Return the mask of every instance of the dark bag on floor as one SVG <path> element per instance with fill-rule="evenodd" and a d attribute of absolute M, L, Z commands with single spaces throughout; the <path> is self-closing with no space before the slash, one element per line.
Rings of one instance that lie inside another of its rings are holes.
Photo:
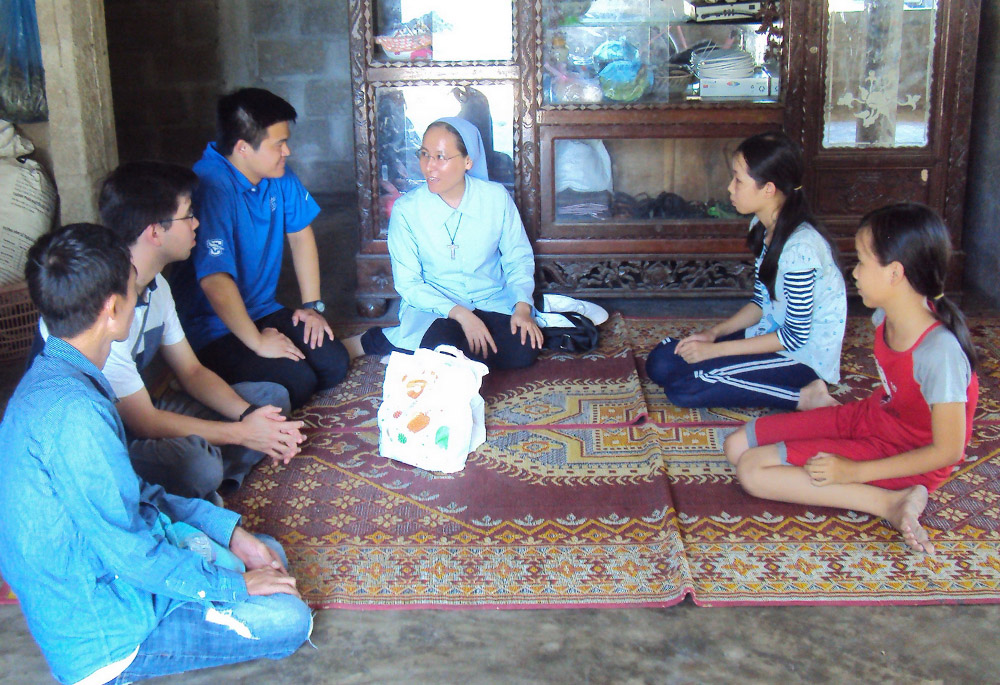
<path fill-rule="evenodd" d="M 572 322 L 573 327 L 545 327 L 541 328 L 544 340 L 543 347 L 547 349 L 575 353 L 588 352 L 597 346 L 599 335 L 596 325 L 587 317 L 574 312 L 559 312 L 559 314 Z"/>

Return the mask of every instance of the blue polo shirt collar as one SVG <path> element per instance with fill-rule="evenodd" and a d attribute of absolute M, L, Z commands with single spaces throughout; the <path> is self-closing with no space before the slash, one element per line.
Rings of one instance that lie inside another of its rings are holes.
<path fill-rule="evenodd" d="M 155 292 L 158 286 L 155 274 L 154 277 L 144 288 L 137 302 L 137 306 L 148 306 L 153 293 Z"/>
<path fill-rule="evenodd" d="M 256 192 L 258 189 L 267 179 L 262 179 L 260 183 L 256 184 L 251 183 L 248 178 L 223 155 L 218 151 L 214 142 L 210 142 L 207 146 L 204 156 L 221 165 L 226 169 L 234 185 L 241 193 L 252 192 Z"/>

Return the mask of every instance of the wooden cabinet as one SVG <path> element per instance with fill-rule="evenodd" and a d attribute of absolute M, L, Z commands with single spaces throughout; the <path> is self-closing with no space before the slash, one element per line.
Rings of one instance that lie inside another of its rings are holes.
<path fill-rule="evenodd" d="M 689 21 L 682 0 L 483 0 L 465 4 L 436 0 L 351 0 L 351 47 L 361 241 L 357 259 L 359 305 L 364 313 L 379 316 L 394 293 L 385 238 L 393 199 L 423 181 L 414 155 L 425 126 L 438 116 L 457 115 L 471 119 L 485 136 L 491 178 L 506 185 L 515 198 L 535 250 L 538 288 L 587 296 L 718 296 L 748 292 L 753 263 L 743 244 L 748 218 L 737 216 L 728 201 L 729 157 L 741 138 L 779 127 L 802 144 L 808 169 L 806 187 L 817 214 L 838 237 L 850 267 L 855 225 L 863 212 L 892 200 L 923 201 L 944 214 L 959 247 L 979 6 L 974 0 L 796 0 L 709 4 L 705 11 L 730 12 L 725 21 Z"/>

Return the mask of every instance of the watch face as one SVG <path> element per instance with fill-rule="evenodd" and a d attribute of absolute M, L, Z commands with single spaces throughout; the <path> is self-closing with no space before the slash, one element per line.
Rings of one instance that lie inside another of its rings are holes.
<path fill-rule="evenodd" d="M 313 309 L 322 314 L 325 310 L 325 305 L 323 301 L 317 300 L 318 301 L 311 302 L 306 305 L 309 308 Z"/>

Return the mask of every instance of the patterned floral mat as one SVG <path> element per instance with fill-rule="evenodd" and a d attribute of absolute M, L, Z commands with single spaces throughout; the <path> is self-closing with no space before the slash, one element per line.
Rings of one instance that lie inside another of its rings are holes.
<path fill-rule="evenodd" d="M 535 365 L 527 369 L 490 374 L 484 378 L 482 394 L 486 402 L 486 425 L 491 428 L 539 426 L 618 426 L 636 423 L 646 418 L 645 399 L 628 339 L 627 327 L 623 318 L 617 314 L 602 326 L 602 337 L 597 350 L 581 355 L 545 352 Z M 310 426 L 333 431 L 377 430 L 376 417 L 381 400 L 385 366 L 377 357 L 368 357 L 357 360 L 346 380 L 329 393 L 316 397 L 303 416 Z"/>
<path fill-rule="evenodd" d="M 345 383 L 301 412 L 310 436 L 303 454 L 286 466 L 260 466 L 227 505 L 244 514 L 248 528 L 274 535 L 286 546 L 305 598 L 316 607 L 368 608 L 473 607 L 666 606 L 692 594 L 697 604 L 895 604 L 1000 602 L 1000 319 L 975 319 L 969 322 L 983 358 L 980 373 L 982 391 L 973 441 L 966 460 L 950 481 L 932 496 L 924 518 L 939 553 L 933 558 L 909 553 L 886 521 L 856 512 L 776 503 L 750 497 L 741 490 L 721 451 L 725 436 L 759 411 L 675 408 L 644 375 L 645 354 L 665 335 L 682 335 L 707 325 L 706 319 L 623 319 L 617 314 L 603 326 L 601 347 L 584 357 L 547 353 L 529 370 L 486 377 L 488 440 L 456 475 L 432 474 L 379 457 L 376 423 L 384 366 L 372 358 L 357 362 Z M 840 400 L 864 396 L 878 381 L 871 353 L 871 325 L 865 317 L 849 320 L 840 384 L 833 392 Z"/>
<path fill-rule="evenodd" d="M 725 436 L 750 417 L 764 413 L 756 410 L 680 410 L 669 404 L 660 390 L 646 380 L 643 385 L 651 419 L 665 430 L 698 429 L 699 449 L 689 437 L 663 452 L 664 467 L 679 522 L 695 602 L 703 605 L 746 604 L 892 604 L 1000 602 L 1000 387 L 1000 351 L 997 346 L 1000 323 L 995 319 L 970 320 L 974 341 L 981 353 L 981 393 L 973 438 L 966 459 L 949 482 L 932 495 L 923 519 L 938 550 L 933 558 L 907 551 L 898 534 L 882 519 L 855 512 L 764 501 L 743 493 L 720 448 Z M 842 361 L 842 381 L 832 392 L 843 401 L 866 396 L 879 381 L 871 351 L 873 329 L 867 317 L 849 320 Z M 646 352 L 667 335 L 684 334 L 703 327 L 706 322 L 629 319 L 629 330 L 641 373 Z"/>
<path fill-rule="evenodd" d="M 487 404 L 488 442 L 471 455 L 464 470 L 452 475 L 433 474 L 379 457 L 376 419 L 385 367 L 374 358 L 357 361 L 347 381 L 301 413 L 312 433 L 303 457 L 286 466 L 258 468 L 231 503 L 252 529 L 269 532 L 285 544 L 305 598 L 317 607 L 497 607 L 667 605 L 680 601 L 691 589 L 678 526 L 662 470 L 660 430 L 646 421 L 646 404 L 621 315 L 606 322 L 600 348 L 582 357 L 548 352 L 530 369 L 486 376 L 482 392 Z"/>
<path fill-rule="evenodd" d="M 343 433 L 287 467 L 260 468 L 232 506 L 243 513 L 248 527 L 275 535 L 285 544 L 305 598 L 316 607 L 491 607 L 650 604 L 666 605 L 681 600 L 690 587 L 680 536 L 654 449 L 625 451 L 614 457 L 574 431 L 495 431 L 457 475 L 431 474 L 379 457 L 376 432 Z M 634 443 L 648 441 L 649 429 L 615 429 L 636 432 Z"/>

